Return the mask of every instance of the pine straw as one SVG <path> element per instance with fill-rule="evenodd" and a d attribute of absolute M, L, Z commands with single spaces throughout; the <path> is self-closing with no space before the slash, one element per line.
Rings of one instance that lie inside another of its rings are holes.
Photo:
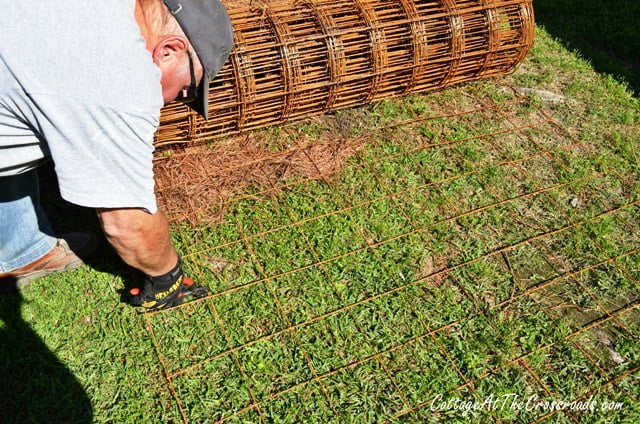
<path fill-rule="evenodd" d="M 282 182 L 300 179 L 320 179 L 341 169 L 348 159 L 366 143 L 365 138 L 350 138 L 342 137 L 321 139 L 276 151 L 250 134 L 227 141 L 219 141 L 210 145 L 190 147 L 166 157 L 157 158 L 155 163 L 156 191 L 159 206 L 171 222 L 186 221 L 191 225 L 202 224 L 203 220 L 215 222 L 222 218 L 227 211 L 230 198 L 236 197 L 251 188 L 261 190 L 273 189 L 267 193 L 274 196 L 279 191 L 278 187 Z"/>

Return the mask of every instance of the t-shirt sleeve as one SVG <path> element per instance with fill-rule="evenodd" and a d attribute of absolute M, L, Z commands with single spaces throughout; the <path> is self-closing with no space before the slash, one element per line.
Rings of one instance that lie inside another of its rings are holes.
<path fill-rule="evenodd" d="M 142 208 L 153 214 L 157 211 L 154 189 L 153 166 L 153 139 L 158 123 L 158 116 L 152 114 L 123 112 L 107 107 L 79 102 L 73 99 L 48 95 L 33 95 L 37 108 L 38 133 L 46 140 L 53 159 L 62 197 L 69 202 L 82 206 L 96 208 Z"/>

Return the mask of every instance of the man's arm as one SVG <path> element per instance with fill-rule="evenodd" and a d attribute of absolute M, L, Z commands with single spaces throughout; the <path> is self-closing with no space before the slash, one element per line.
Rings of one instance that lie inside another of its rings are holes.
<path fill-rule="evenodd" d="M 141 209 L 97 209 L 98 216 L 107 239 L 124 261 L 131 266 L 151 276 L 163 275 L 175 267 L 179 256 L 170 241 L 168 222 L 159 210 L 153 215 Z"/>

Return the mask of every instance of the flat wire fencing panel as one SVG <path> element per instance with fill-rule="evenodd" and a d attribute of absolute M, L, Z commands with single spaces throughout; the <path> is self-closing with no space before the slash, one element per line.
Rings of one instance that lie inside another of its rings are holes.
<path fill-rule="evenodd" d="M 173 104 L 164 108 L 155 142 L 156 146 L 191 144 L 252 129 L 298 120 L 331 110 L 360 105 L 382 99 L 438 89 L 455 84 L 509 73 L 524 59 L 533 42 L 534 29 L 533 8 L 530 0 L 298 0 L 242 1 L 226 0 L 226 4 L 235 32 L 235 46 L 227 64 L 211 84 L 209 92 L 210 121 L 204 121 L 184 105 Z"/>
<path fill-rule="evenodd" d="M 299 410 L 299 418 L 319 422 L 339 421 L 349 414 L 363 413 L 363 422 L 423 421 L 434 416 L 431 407 L 442 393 L 481 402 L 503 379 L 519 390 L 565 401 L 587 400 L 592 394 L 610 390 L 635 398 L 626 384 L 640 369 L 634 360 L 622 360 L 612 367 L 604 366 L 593 339 L 619 337 L 638 344 L 638 273 L 634 264 L 640 256 L 639 195 L 615 169 L 597 169 L 583 163 L 593 152 L 539 107 L 532 107 L 514 91 L 503 100 L 470 93 L 467 108 L 435 116 L 419 116 L 393 123 L 369 135 L 367 148 L 353 152 L 356 161 L 345 171 L 366 187 L 355 195 L 344 193 L 337 177 L 319 172 L 316 178 L 279 182 L 264 190 L 227 199 L 232 215 L 213 231 L 225 234 L 214 247 L 192 248 L 203 243 L 185 243 L 185 258 L 196 280 L 211 282 L 214 294 L 170 311 L 145 314 L 179 419 L 187 421 L 267 422 Z M 256 207 L 270 211 L 270 223 L 257 222 L 238 205 L 270 193 L 304 193 L 312 185 L 330 207 L 326 210 L 303 207 L 275 196 L 268 205 L 257 201 Z M 582 422 L 578 411 L 518 411 L 519 422 L 539 422 L 554 416 L 572 422 Z M 581 386 L 568 392 L 556 375 L 567 360 L 578 370 L 572 376 Z M 420 140 L 394 138 L 399 131 L 410 125 L 423 125 L 422 133 L 437 135 Z M 624 292 L 616 297 L 600 289 L 595 279 L 615 276 Z M 370 399 L 359 408 L 348 410 L 353 399 L 343 399 L 355 385 L 360 390 L 352 396 Z M 486 410 L 477 412 L 486 421 L 505 419 L 504 411 Z M 597 230 L 607 222 L 608 230 L 624 234 L 614 243 Z M 203 230 L 196 238 L 200 242 L 212 235 Z M 491 350 L 478 340 L 491 336 Z M 390 177 L 393 164 L 401 164 L 395 178 Z M 581 314 L 559 313 L 581 307 Z M 227 272 L 230 262 L 242 272 Z M 415 382 L 430 375 L 430 385 Z M 469 359 L 468 353 L 475 350 L 480 359 Z"/>

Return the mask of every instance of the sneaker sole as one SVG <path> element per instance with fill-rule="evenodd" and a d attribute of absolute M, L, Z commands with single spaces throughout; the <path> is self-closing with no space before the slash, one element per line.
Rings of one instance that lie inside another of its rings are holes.
<path fill-rule="evenodd" d="M 68 264 L 63 268 L 52 269 L 48 270 L 41 270 L 15 278 L 16 286 L 18 288 L 23 288 L 27 286 L 32 282 L 40 278 L 47 276 L 80 268 L 84 263 L 81 259 L 76 259 Z"/>

